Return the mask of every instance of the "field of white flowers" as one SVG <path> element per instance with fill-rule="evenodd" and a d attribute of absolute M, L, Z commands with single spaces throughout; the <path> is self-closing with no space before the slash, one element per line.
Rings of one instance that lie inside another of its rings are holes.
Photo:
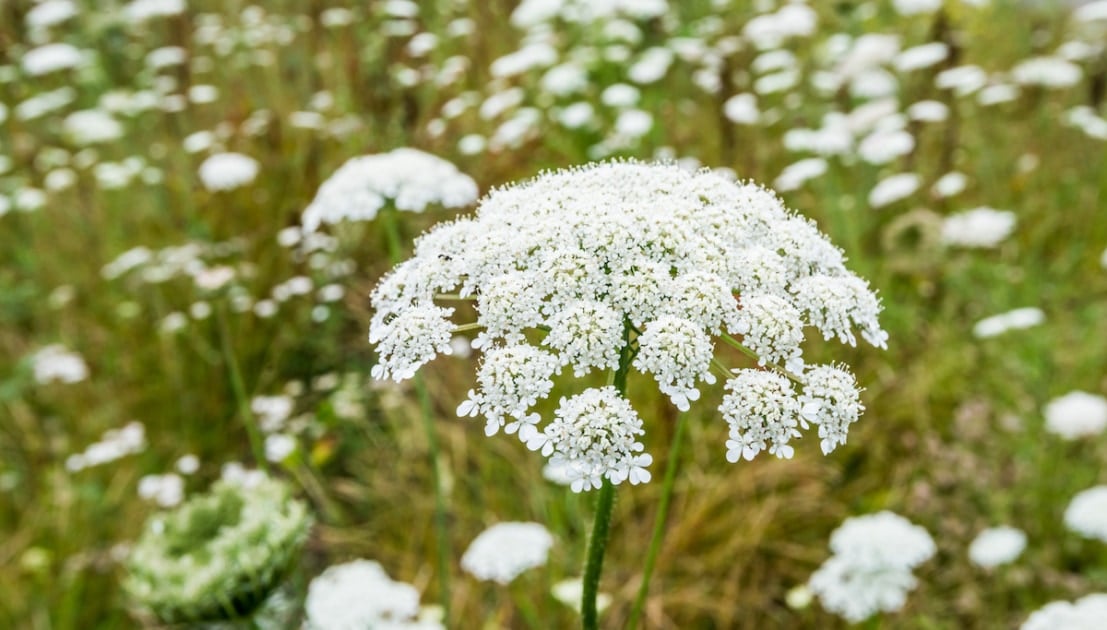
<path fill-rule="evenodd" d="M 1002 0 L 272 0 L 0 0 L 0 627 L 38 630 L 147 627 L 354 630 L 410 628 L 832 628 L 1086 630 L 1107 627 L 1107 2 Z"/>

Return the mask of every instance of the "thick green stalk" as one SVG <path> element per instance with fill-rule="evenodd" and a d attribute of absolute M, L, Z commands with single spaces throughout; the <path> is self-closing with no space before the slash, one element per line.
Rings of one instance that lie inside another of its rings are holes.
<path fill-rule="evenodd" d="M 435 521 L 437 567 L 441 606 L 443 610 L 444 623 L 448 625 L 451 621 L 450 596 L 450 549 L 445 495 L 440 467 L 440 453 L 433 418 L 433 408 L 425 380 L 417 373 L 413 379 L 413 385 L 420 403 L 420 414 L 429 449 L 435 505 L 434 523 Z M 403 243 L 399 230 L 397 211 L 390 206 L 383 209 L 380 215 L 388 243 L 390 258 L 394 265 L 401 262 L 403 254 Z"/>
<path fill-rule="evenodd" d="M 666 464 L 666 470 L 663 482 L 662 494 L 647 555 L 643 572 L 643 577 L 626 628 L 632 630 L 636 628 L 643 612 L 651 576 L 659 554 L 664 534 L 669 506 L 673 490 L 676 471 L 678 467 L 679 457 L 685 431 L 687 414 L 682 413 L 678 415 L 676 427 Z"/>
<path fill-rule="evenodd" d="M 582 627 L 586 630 L 598 630 L 598 613 L 596 605 L 600 579 L 609 533 L 615 497 L 615 487 L 609 480 L 604 479 L 598 494 L 592 531 L 589 541 L 584 572 L 582 579 L 582 600 L 581 605 Z M 630 328 L 629 323 L 624 328 L 624 343 L 621 351 L 618 369 L 613 373 L 612 384 L 621 395 L 625 395 L 627 379 L 633 355 L 633 349 L 630 342 Z"/>

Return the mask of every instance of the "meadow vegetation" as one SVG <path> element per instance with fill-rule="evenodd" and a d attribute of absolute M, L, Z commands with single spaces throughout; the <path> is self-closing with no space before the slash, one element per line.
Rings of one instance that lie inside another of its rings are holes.
<path fill-rule="evenodd" d="M 721 385 L 707 386 L 689 412 L 683 447 L 669 452 L 679 411 L 648 374 L 630 374 L 628 396 L 646 423 L 653 482 L 620 488 L 600 590 L 611 598 L 600 625 L 623 628 L 637 593 L 670 458 L 679 461 L 663 543 L 643 613 L 647 628 L 835 628 L 847 623 L 809 597 L 808 579 L 831 554 L 827 540 L 846 518 L 890 510 L 928 531 L 936 547 L 901 610 L 871 616 L 868 628 L 1015 628 L 1046 603 L 1107 591 L 1107 508 L 1082 529 L 1066 524 L 1066 508 L 1077 493 L 1104 483 L 1107 370 L 1107 2 L 1071 7 L 997 0 L 814 2 L 708 0 L 632 2 L 401 0 L 347 4 L 290 0 L 103 3 L 17 0 L 0 4 L 0 628 L 134 628 L 133 604 L 122 592 L 127 554 L 151 515 L 224 479 L 247 479 L 257 468 L 288 481 L 315 519 L 294 579 L 300 587 L 332 564 L 366 557 L 418 591 L 423 606 L 441 602 L 434 469 L 444 492 L 452 628 L 562 628 L 580 623 L 577 613 L 550 593 L 555 583 L 580 576 L 595 497 L 547 480 L 542 458 L 507 436 L 485 437 L 482 420 L 457 416 L 480 359 L 466 342 L 420 369 L 420 384 L 373 380 L 370 292 L 419 234 L 476 206 L 392 213 L 394 232 L 380 218 L 301 229 L 302 215 L 328 177 L 350 158 L 410 147 L 444 158 L 475 181 L 480 194 L 542 172 L 608 158 L 673 161 L 690 170 L 709 168 L 776 189 L 786 206 L 813 220 L 881 297 L 888 349 L 838 344 L 808 333 L 806 358 L 851 366 L 866 410 L 844 444 L 825 457 L 814 434 L 795 441 L 795 456 L 728 463 Z M 478 580 L 462 569 L 461 555 L 482 530 L 504 521 L 540 522 L 552 535 L 548 562 L 504 584 Z M 983 529 L 1009 525 L 1026 533 L 1025 551 L 1012 562 L 989 568 L 970 560 L 969 545 Z M 535 409 L 547 419 L 571 388 L 562 381 Z"/>

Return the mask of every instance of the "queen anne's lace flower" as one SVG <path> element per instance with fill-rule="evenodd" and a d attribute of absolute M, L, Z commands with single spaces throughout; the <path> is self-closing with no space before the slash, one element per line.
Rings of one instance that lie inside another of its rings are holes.
<path fill-rule="evenodd" d="M 517 522 L 504 522 L 491 526 L 476 537 L 461 558 L 461 567 L 479 579 L 496 581 L 501 584 L 508 584 L 526 570 L 545 565 L 554 540 L 549 531 L 539 523 Z"/>
<path fill-rule="evenodd" d="M 576 376 L 618 368 L 621 360 L 656 379 L 660 390 L 682 411 L 699 398 L 699 382 L 713 382 L 712 370 L 734 376 L 713 356 L 718 338 L 754 357 L 764 373 L 728 386 L 732 393 L 721 409 L 732 425 L 732 460 L 766 450 L 785 458 L 793 452 L 790 442 L 812 423 L 818 424 L 824 452 L 845 441 L 847 429 L 862 411 L 856 384 L 845 368 L 806 364 L 802 349 L 806 326 L 853 345 L 858 337 L 884 348 L 887 337 L 877 320 L 881 304 L 866 282 L 844 268 L 844 256 L 810 221 L 792 214 L 771 191 L 706 171 L 691 173 L 673 165 L 609 162 L 544 174 L 528 182 L 491 191 L 474 215 L 434 228 L 416 241 L 414 257 L 396 267 L 374 291 L 370 338 L 381 354 L 374 376 L 402 380 L 450 345 L 450 313 L 435 302 L 448 294 L 475 303 L 479 333 L 472 346 L 488 354 L 477 379 L 479 385 L 457 409 L 462 416 L 484 415 L 487 433 L 517 431 L 526 443 L 570 464 L 576 490 L 597 486 L 602 479 L 644 481 L 647 457 L 635 438 L 617 445 L 593 443 L 597 431 L 616 425 L 637 436 L 642 426 L 627 401 L 613 389 L 595 390 L 564 400 L 557 419 L 543 429 L 532 407 L 550 394 L 552 377 L 568 365 Z M 769 379 L 774 395 L 758 404 L 749 383 Z M 376 212 L 368 200 L 353 211 Z M 570 427 L 585 441 L 567 442 Z M 525 347 L 541 348 L 541 354 L 523 352 Z"/>
<path fill-rule="evenodd" d="M 357 560 L 328 568 L 310 583 L 304 605 L 305 619 L 304 630 L 350 630 L 364 628 L 442 628 L 441 624 L 419 621 L 415 619 L 420 612 L 418 591 L 409 584 L 392 580 L 377 561 Z"/>
<path fill-rule="evenodd" d="M 315 198 L 303 213 L 302 223 L 306 231 L 313 231 L 323 223 L 333 224 L 344 220 L 371 221 L 389 200 L 400 210 L 422 212 L 428 205 L 439 204 L 448 208 L 464 207 L 476 201 L 478 190 L 475 182 L 448 161 L 412 148 L 400 148 L 384 154 L 355 157 L 348 161 L 323 183 Z"/>
<path fill-rule="evenodd" d="M 1023 531 L 1009 526 L 1002 526 L 983 530 L 977 535 L 969 546 L 968 553 L 971 563 L 984 568 L 991 568 L 1012 562 L 1019 556 L 1026 547 L 1027 537 Z"/>
<path fill-rule="evenodd" d="M 389 359 L 372 367 L 371 374 L 376 379 L 391 378 L 398 382 L 412 377 L 420 366 L 431 360 L 440 353 L 449 355 L 453 352 L 451 342 L 453 327 L 448 318 L 454 310 L 431 305 L 411 309 L 399 314 L 385 326 L 371 331 L 370 341 L 379 343 L 378 350 Z"/>
<path fill-rule="evenodd" d="M 1068 529 L 1084 537 L 1107 542 L 1107 486 L 1101 485 L 1080 492 L 1074 497 L 1066 509 L 1064 515 L 1064 523 Z"/>
<path fill-rule="evenodd" d="M 710 371 L 713 348 L 710 339 L 699 326 L 689 321 L 670 316 L 663 316 L 647 325 L 638 340 L 639 352 L 633 365 L 644 373 L 652 373 L 657 380 L 661 392 L 669 396 L 676 407 L 682 411 L 687 411 L 690 407 L 689 401 L 699 400 L 700 394 L 694 382 L 699 379 L 711 384 L 716 380 Z"/>
<path fill-rule="evenodd" d="M 819 598 L 825 608 L 854 623 L 861 621 L 878 612 L 891 612 L 901 609 L 909 592 L 915 588 L 917 581 L 912 572 L 914 568 L 931 558 L 936 552 L 934 541 L 926 530 L 889 511 L 849 518 L 831 534 L 830 545 L 833 555 L 810 578 L 809 587 Z"/>
<path fill-rule="evenodd" d="M 764 449 L 780 458 L 791 458 L 795 449 L 787 443 L 793 438 L 801 435 L 798 429 L 801 420 L 799 405 L 791 383 L 786 377 L 772 372 L 748 369 L 739 371 L 737 376 L 726 383 L 726 389 L 730 392 L 724 397 L 721 409 L 724 418 L 730 426 L 730 438 L 727 442 L 727 459 L 735 463 L 741 458 L 751 460 Z"/>
<path fill-rule="evenodd" d="M 589 389 L 571 398 L 563 398 L 555 414 L 555 419 L 543 432 L 534 434 L 526 445 L 533 450 L 541 450 L 544 455 L 551 456 L 551 463 L 565 467 L 567 474 L 572 480 L 571 487 L 576 493 L 588 488 L 599 488 L 604 478 L 616 485 L 627 479 L 633 484 L 648 482 L 652 475 L 644 468 L 652 462 L 652 457 L 642 452 L 644 448 L 636 437 L 644 433 L 642 421 L 626 399 L 621 396 L 615 388 L 609 387 Z"/>
<path fill-rule="evenodd" d="M 557 357 L 525 343 L 503 347 L 493 348 L 485 353 L 485 357 L 477 375 L 480 391 L 470 390 L 468 399 L 459 406 L 457 412 L 459 416 L 485 415 L 486 421 L 485 433 L 490 436 L 496 434 L 502 426 L 508 434 L 517 432 L 523 441 L 530 439 L 535 431 L 534 425 L 539 421 L 538 414 L 527 414 L 528 409 L 539 399 L 547 397 L 553 386 L 552 376 L 559 367 Z M 504 416 L 515 417 L 516 421 L 505 425 Z"/>
<path fill-rule="evenodd" d="M 1104 619 L 1107 619 L 1107 593 L 1095 593 L 1084 597 L 1074 602 L 1060 601 L 1052 602 L 1031 614 L 1019 629 L 1023 630 L 1097 630 L 1103 627 Z"/>
<path fill-rule="evenodd" d="M 846 441 L 849 426 L 857 421 L 864 408 L 859 399 L 859 392 L 853 375 L 843 368 L 832 366 L 818 366 L 806 373 L 804 391 L 800 399 L 804 418 L 819 425 L 819 434 L 822 451 L 827 454 Z"/>

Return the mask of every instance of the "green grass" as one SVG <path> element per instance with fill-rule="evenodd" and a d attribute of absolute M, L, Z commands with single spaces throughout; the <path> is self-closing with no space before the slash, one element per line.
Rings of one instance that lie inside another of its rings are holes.
<path fill-rule="evenodd" d="M 413 145 L 451 160 L 487 189 L 551 168 L 583 162 L 602 131 L 571 132 L 549 123 L 518 147 L 476 156 L 459 153 L 457 139 L 496 128 L 470 109 L 433 135 L 427 128 L 445 102 L 467 90 L 484 90 L 491 60 L 518 47 L 519 35 L 507 22 L 511 2 L 424 3 L 420 29 L 441 34 L 452 17 L 469 16 L 477 25 L 470 39 L 443 38 L 428 63 L 466 54 L 471 67 L 454 85 L 401 85 L 396 66 L 418 67 L 399 38 L 384 38 L 379 10 L 332 31 L 295 15 L 321 11 L 323 2 L 266 2 L 264 22 L 289 31 L 290 41 L 257 46 L 273 63 L 253 66 L 247 45 L 221 58 L 192 36 L 206 12 L 237 26 L 246 3 L 195 1 L 186 14 L 135 28 L 88 7 L 54 37 L 97 52 L 93 64 L 76 72 L 0 82 L 0 99 L 11 111 L 0 127 L 0 154 L 12 157 L 12 170 L 0 176 L 0 194 L 43 184 L 54 147 L 73 163 L 79 150 L 60 131 L 65 112 L 95 106 L 103 92 L 154 85 L 141 60 L 150 49 L 174 44 L 213 61 L 207 71 L 161 71 L 183 85 L 214 84 L 219 100 L 171 114 L 152 110 L 126 118 L 124 139 L 95 149 L 100 162 L 138 156 L 162 172 L 162 183 L 103 190 L 89 169 L 77 168 L 77 186 L 50 194 L 43 209 L 0 216 L 0 628 L 131 628 L 114 547 L 133 540 L 154 508 L 135 493 L 141 475 L 169 472 L 178 457 L 195 452 L 203 463 L 188 489 L 206 489 L 224 462 L 253 460 L 231 379 L 232 356 L 241 371 L 246 396 L 279 393 L 289 382 L 301 384 L 296 410 L 315 419 L 298 457 L 278 467 L 312 503 L 319 517 L 303 563 L 305 575 L 354 556 L 379 560 L 393 578 L 414 583 L 426 604 L 437 600 L 430 466 L 413 389 L 369 385 L 368 293 L 389 264 L 384 237 L 376 224 L 341 227 L 335 260 L 353 260 L 346 296 L 324 324 L 312 321 L 310 299 L 292 299 L 270 320 L 233 312 L 228 295 L 204 296 L 184 277 L 156 285 L 101 278 L 101 267 L 131 247 L 234 242 L 232 250 L 206 259 L 237 268 L 241 289 L 257 297 L 296 274 L 323 276 L 276 244 L 277 231 L 294 224 L 322 181 L 351 156 Z M 1051 398 L 1075 390 L 1107 392 L 1107 272 L 1098 263 L 1107 242 L 1107 158 L 1102 143 L 1062 124 L 1065 109 L 1088 102 L 1089 78 L 1070 90 L 1024 92 L 1016 101 L 986 109 L 933 88 L 932 68 L 901 82 L 900 104 L 935 98 L 951 106 L 952 119 L 916 128 L 917 149 L 884 168 L 832 159 L 828 174 L 783 197 L 789 206 L 814 219 L 883 296 L 889 351 L 811 345 L 813 356 L 854 365 L 868 410 L 844 447 L 824 458 L 813 441 L 800 442 L 794 460 L 726 464 L 724 423 L 715 413 L 721 388 L 709 388 L 691 413 L 665 539 L 646 607 L 646 628 L 829 628 L 842 623 L 817 606 L 792 611 L 783 598 L 826 558 L 828 534 L 847 516 L 891 508 L 929 529 L 940 554 L 917 571 L 920 583 L 902 612 L 884 616 L 874 628 L 1010 628 L 1047 601 L 1107 589 L 1107 549 L 1065 531 L 1060 517 L 1072 494 L 1100 482 L 1107 445 L 1101 437 L 1068 444 L 1044 431 L 1040 408 Z M 423 370 L 437 419 L 453 549 L 460 554 L 476 534 L 495 521 L 532 519 L 548 526 L 558 539 L 549 564 L 504 588 L 476 582 L 452 563 L 456 627 L 568 628 L 577 616 L 548 595 L 551 583 L 580 574 L 593 500 L 542 481 L 542 459 L 511 439 L 484 437 L 481 423 L 455 418 L 454 410 L 472 384 L 476 359 L 441 358 Z M 695 87 L 689 67 L 678 60 L 662 82 L 644 88 L 641 105 L 659 121 L 649 136 L 616 154 L 648 158 L 662 147 L 767 184 L 798 157 L 782 147 L 783 133 L 857 104 L 843 93 L 824 97 L 802 83 L 793 104 L 776 94 L 758 100 L 780 120 L 764 127 L 734 126 L 719 113 L 729 93 L 707 94 Z M 676 412 L 643 375 L 632 374 L 628 389 L 646 423 L 656 482 L 619 491 L 602 586 L 615 600 L 601 620 L 619 628 L 638 589 Z M 954 9 L 947 17 L 962 61 L 1002 73 L 1029 55 L 1050 53 L 1066 36 L 1064 15 L 997 2 L 993 9 Z M 925 222 L 981 204 L 1015 211 L 1015 234 L 995 250 L 947 250 L 896 227 L 909 215 Z M 262 171 L 254 185 L 227 193 L 206 193 L 195 174 L 205 154 L 183 151 L 184 136 L 226 123 L 231 131 L 221 145 L 259 159 Z M 865 18 L 843 4 L 820 7 L 820 33 L 899 32 L 907 46 L 925 42 L 935 30 L 927 17 L 902 22 L 887 8 Z M 1030 545 L 1016 565 L 988 574 L 969 565 L 965 547 L 982 527 L 1006 523 L 1025 529 Z M 146 424 L 149 449 L 103 466 L 70 473 L 64 459 L 133 418 Z M 55 341 L 82 353 L 92 376 L 78 385 L 35 385 L 26 356 Z M 983 341 L 971 336 L 974 321 L 1024 305 L 1044 310 L 1045 325 Z M 352 115 L 360 127 L 334 137 L 288 124 L 319 90 L 334 96 L 328 120 Z M 884 209 L 868 208 L 867 193 L 884 174 L 910 169 L 924 177 L 921 193 Z M 26 1 L 0 4 L 0 66 L 16 66 L 30 36 L 22 27 Z M 77 100 L 60 113 L 25 122 L 13 115 L 16 102 L 68 84 Z M 647 23 L 642 46 L 699 29 L 711 3 L 681 3 L 676 24 Z M 217 313 L 172 335 L 158 332 L 164 316 L 209 300 Z M 331 388 L 311 385 L 328 373 L 349 380 L 363 413 L 353 418 L 338 410 Z M 952 168 L 970 176 L 968 190 L 948 201 L 928 196 L 931 182 Z M 749 90 L 749 48 L 726 58 L 733 92 Z M 745 5 L 716 15 L 723 32 L 736 33 L 754 12 Z M 409 239 L 450 214 L 404 215 L 403 234 Z M 805 68 L 818 64 L 816 45 L 798 39 L 793 48 Z M 517 80 L 531 106 L 544 103 L 533 73 Z M 264 109 L 270 124 L 251 136 L 242 124 Z M 598 81 L 619 81 L 621 69 L 608 64 L 594 71 Z M 263 31 L 256 26 L 230 29 L 238 37 Z M 603 85 L 592 85 L 585 97 L 596 103 Z"/>

